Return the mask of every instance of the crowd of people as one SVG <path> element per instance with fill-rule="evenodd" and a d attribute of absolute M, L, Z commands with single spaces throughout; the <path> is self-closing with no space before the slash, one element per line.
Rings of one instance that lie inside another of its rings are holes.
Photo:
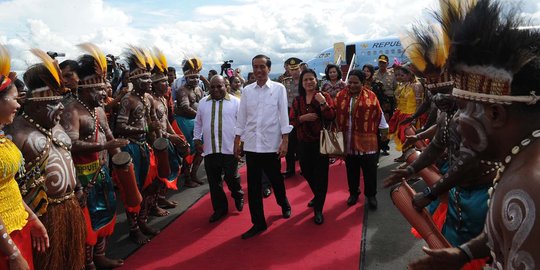
<path fill-rule="evenodd" d="M 293 215 L 284 180 L 296 174 L 296 161 L 314 196 L 306 205 L 313 208 L 313 222 L 321 226 L 325 221 L 323 211 L 328 188 L 329 166 L 337 159 L 345 160 L 349 197 L 343 202 L 350 206 L 358 203 L 362 176 L 367 207 L 377 210 L 377 177 L 379 156 L 388 154 L 390 138 L 394 138 L 396 148 L 402 155 L 394 161 L 402 163 L 384 180 L 398 209 L 411 224 L 416 234 L 427 242 L 426 257 L 412 263 L 410 269 L 481 269 L 487 262 L 500 269 L 534 269 L 540 253 L 534 249 L 540 233 L 535 214 L 540 200 L 536 194 L 540 164 L 539 138 L 540 34 L 536 28 L 518 28 L 524 23 L 513 13 L 504 13 L 501 3 L 493 0 L 442 2 L 436 17 L 439 27 L 418 25 L 408 36 L 406 54 L 412 62 L 390 66 L 387 55 L 379 55 L 377 68 L 369 64 L 344 72 L 341 65 L 328 64 L 323 80 L 300 59 L 293 57 L 284 61 L 285 73 L 275 81 L 269 79 L 273 61 L 266 55 L 256 55 L 251 62 L 253 70 L 245 81 L 239 69 L 226 71 L 224 77 L 212 69 L 207 76 L 200 75 L 203 62 L 197 57 L 184 60 L 180 79 L 160 50 L 130 46 L 125 49 L 126 68 L 115 70 L 99 47 L 91 43 L 78 44 L 84 53 L 76 59 L 58 62 L 39 49 L 30 50 L 42 61 L 29 67 L 20 80 L 10 69 L 10 57 L 6 47 L 0 46 L 0 233 L 1 269 L 87 269 L 120 267 L 124 261 L 106 257 L 107 239 L 114 231 L 118 201 L 123 203 L 128 220 L 130 238 L 141 246 L 160 231 L 148 225 L 149 216 L 164 217 L 179 203 L 168 199 L 167 192 L 183 186 L 189 188 L 206 184 L 198 176 L 199 166 L 204 164 L 213 209 L 208 222 L 216 222 L 228 214 L 229 208 L 223 182 L 227 183 L 236 211 L 243 211 L 245 193 L 237 170 L 244 161 L 247 168 L 247 191 L 252 227 L 241 236 L 242 240 L 254 237 L 267 229 L 262 199 L 273 193 L 285 219 Z M 341 157 L 320 154 L 320 131 L 331 126 L 342 132 L 345 148 Z M 281 169 L 281 158 L 285 158 L 286 167 Z"/>

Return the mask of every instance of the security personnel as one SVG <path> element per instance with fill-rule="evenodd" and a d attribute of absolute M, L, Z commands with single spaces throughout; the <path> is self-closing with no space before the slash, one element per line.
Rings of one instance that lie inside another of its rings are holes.
<path fill-rule="evenodd" d="M 298 95 L 298 89 L 300 76 L 301 72 L 300 65 L 303 61 L 300 59 L 295 57 L 291 57 L 285 61 L 285 65 L 289 73 L 290 77 L 284 79 L 283 84 L 287 91 L 288 107 L 290 112 L 294 98 Z M 289 177 L 295 175 L 295 163 L 297 151 L 297 144 L 296 129 L 293 128 L 292 132 L 289 134 L 289 138 L 288 151 L 286 157 L 286 171 L 283 173 L 285 177 Z"/>
<path fill-rule="evenodd" d="M 395 109 L 396 103 L 394 95 L 394 92 L 397 86 L 397 84 L 393 69 L 388 69 L 388 64 L 389 60 L 387 55 L 381 54 L 378 58 L 378 70 L 374 73 L 373 77 L 375 81 L 380 81 L 383 85 L 383 89 L 384 97 L 379 101 L 382 109 L 384 113 L 385 120 L 388 122 L 392 116 Z M 380 149 L 383 155 L 388 155 L 389 146 L 388 145 L 389 140 L 385 142 L 381 142 Z"/>

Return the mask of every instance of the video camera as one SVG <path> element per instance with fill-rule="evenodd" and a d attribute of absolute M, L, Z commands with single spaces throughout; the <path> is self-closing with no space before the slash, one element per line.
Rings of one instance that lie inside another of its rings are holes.
<path fill-rule="evenodd" d="M 65 57 L 65 53 L 54 52 L 52 51 L 47 51 L 47 54 L 53 59 L 55 59 L 57 57 Z"/>
<path fill-rule="evenodd" d="M 225 73 L 227 77 L 228 77 L 232 76 L 230 71 L 232 68 L 231 63 L 233 63 L 233 60 L 226 60 L 221 66 L 221 70 L 220 75 L 223 75 Z"/>

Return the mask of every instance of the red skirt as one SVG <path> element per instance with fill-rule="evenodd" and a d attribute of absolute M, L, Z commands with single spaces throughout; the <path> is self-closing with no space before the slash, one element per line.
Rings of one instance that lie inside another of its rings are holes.
<path fill-rule="evenodd" d="M 20 256 L 23 256 L 27 262 L 31 270 L 35 269 L 34 268 L 33 262 L 32 245 L 30 231 L 30 226 L 25 225 L 22 230 L 18 230 L 10 232 L 10 236 L 14 243 L 18 248 L 21 253 Z M 8 256 L 2 256 L 2 259 L 0 261 L 0 270 L 9 270 L 9 260 Z"/>

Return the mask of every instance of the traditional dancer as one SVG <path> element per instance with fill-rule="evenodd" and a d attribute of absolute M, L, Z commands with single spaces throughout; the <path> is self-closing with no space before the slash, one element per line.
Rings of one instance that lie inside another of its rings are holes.
<path fill-rule="evenodd" d="M 539 49 L 540 32 L 536 29 L 519 29 L 515 26 L 525 25 L 514 12 L 503 14 L 501 5 L 498 1 L 480 0 L 466 15 L 463 21 L 456 23 L 451 34 L 453 44 L 448 63 L 449 69 L 455 79 L 453 95 L 458 101 L 457 123 L 463 147 L 483 159 L 505 160 L 498 170 L 491 193 L 484 232 L 476 238 L 455 248 L 439 250 L 425 250 L 429 256 L 411 265 L 410 269 L 432 269 L 435 265 L 439 269 L 458 269 L 470 259 L 492 256 L 496 269 L 535 269 L 540 260 L 540 253 L 536 247 L 540 237 L 540 228 L 535 217 L 536 209 L 540 207 L 540 201 L 537 195 L 531 191 L 538 189 L 540 161 L 540 126 L 537 121 L 529 121 L 540 116 L 539 90 L 540 80 L 540 66 Z"/>
<path fill-rule="evenodd" d="M 88 53 L 80 57 L 78 64 L 78 73 L 81 79 L 78 86 L 78 90 L 74 92 L 74 99 L 66 104 L 61 123 L 72 141 L 72 155 L 82 192 L 80 200 L 86 223 L 86 269 L 95 269 L 96 267 L 113 268 L 121 266 L 124 261 L 110 259 L 105 256 L 106 244 L 106 238 L 113 233 L 116 220 L 116 198 L 113 185 L 108 166 L 109 156 L 120 152 L 120 148 L 127 145 L 128 141 L 124 139 L 115 139 L 109 127 L 103 106 L 105 95 L 107 67 L 105 56 L 98 47 L 90 43 L 86 43 L 78 45 Z"/>
<path fill-rule="evenodd" d="M 182 132 L 190 145 L 190 153 L 193 153 L 191 157 L 183 160 L 182 173 L 185 178 L 185 187 L 196 187 L 204 183 L 197 178 L 197 172 L 202 160 L 200 153 L 196 153 L 193 141 L 193 135 L 194 123 L 199 101 L 203 98 L 203 92 L 199 85 L 200 70 L 202 69 L 202 63 L 200 59 L 196 58 L 192 58 L 185 61 L 183 68 L 184 76 L 187 82 L 184 86 L 179 89 L 176 95 L 177 101 L 175 111 L 175 118 Z"/>
<path fill-rule="evenodd" d="M 160 232 L 148 226 L 147 222 L 149 207 L 153 205 L 152 198 L 152 192 L 147 189 L 157 174 L 152 150 L 148 145 L 148 141 L 154 141 L 159 134 L 160 126 L 156 116 L 153 99 L 149 92 L 151 88 L 150 70 L 153 65 L 153 60 L 151 56 L 139 48 L 131 46 L 127 52 L 128 61 L 130 70 L 129 77 L 133 85 L 133 91 L 128 93 L 122 98 L 115 128 L 119 137 L 129 139 L 130 143 L 121 149 L 130 154 L 133 161 L 137 183 L 140 192 L 143 196 L 143 200 L 140 207 L 126 207 L 127 214 L 130 225 L 130 238 L 138 244 L 144 244 L 150 240 L 143 234 L 152 235 L 156 235 Z"/>
<path fill-rule="evenodd" d="M 422 170 L 435 163 L 443 176 L 436 174 L 434 179 L 424 179 L 428 186 L 424 191 L 417 193 L 414 197 L 413 203 L 416 209 L 420 210 L 433 201 L 429 209 L 438 228 L 452 246 L 458 246 L 477 236 L 482 232 L 487 211 L 488 190 L 500 162 L 482 160 L 466 151 L 460 150 L 461 142 L 461 137 L 457 132 L 457 123 L 453 118 L 458 107 L 452 99 L 444 98 L 445 94 L 435 95 L 434 100 L 440 111 L 436 126 L 430 129 L 436 132 L 433 139 L 424 151 L 407 168 L 393 170 L 391 174 L 385 181 L 385 186 L 389 186 L 399 181 L 403 178 L 409 178 L 418 173 L 422 175 Z M 416 27 L 403 42 L 408 48 L 407 53 L 416 68 L 426 79 L 425 87 L 436 93 L 447 93 L 453 88 L 453 82 L 445 68 L 446 58 L 451 47 L 448 43 L 448 32 L 452 29 L 446 28 L 443 32 L 421 27 Z M 442 24 L 451 26 L 451 22 L 463 20 L 460 10 L 466 10 L 472 7 L 469 2 L 465 2 L 455 7 L 445 5 L 441 6 L 441 12 L 445 20 Z M 430 130 L 408 137 L 406 144 L 411 144 L 426 137 Z M 405 216 L 414 215 L 415 210 L 410 205 L 403 205 L 395 204 Z M 478 261 L 469 265 L 464 269 L 481 269 L 486 261 Z M 422 231 L 422 227 L 417 224 L 415 228 L 422 235 L 427 235 L 433 232 Z M 428 224 L 432 220 L 418 220 L 417 222 Z"/>
<path fill-rule="evenodd" d="M 24 81 L 29 90 L 23 112 L 5 132 L 13 137 L 13 141 L 21 150 L 26 162 L 25 167 L 26 173 L 18 179 L 21 192 L 29 206 L 38 214 L 46 229 L 50 238 L 50 248 L 44 253 L 38 253 L 34 254 L 35 269 L 84 269 L 84 250 L 85 228 L 83 213 L 75 195 L 77 181 L 75 169 L 70 151 L 72 143 L 68 135 L 59 123 L 62 112 L 64 108 L 61 102 L 64 89 L 60 67 L 44 52 L 37 49 L 32 49 L 33 53 L 40 57 L 43 63 L 31 66 L 24 74 Z M 69 256 L 65 256 L 66 249 L 70 251 Z"/>
<path fill-rule="evenodd" d="M 161 137 L 168 139 L 168 145 L 166 150 L 168 154 L 168 158 L 170 173 L 167 177 L 158 177 L 160 181 L 156 184 L 156 197 L 154 205 L 152 206 L 151 213 L 156 216 L 165 216 L 170 213 L 166 210 L 158 206 L 160 205 L 169 208 L 176 207 L 177 203 L 173 201 L 170 201 L 165 198 L 166 191 L 170 189 L 177 190 L 177 181 L 182 163 L 182 156 L 187 152 L 188 144 L 182 134 L 178 135 L 173 129 L 169 120 L 169 114 L 166 95 L 168 93 L 167 60 L 164 54 L 158 48 L 154 48 L 153 54 L 152 54 L 155 66 L 151 74 L 153 99 L 157 118 L 160 124 Z"/>

